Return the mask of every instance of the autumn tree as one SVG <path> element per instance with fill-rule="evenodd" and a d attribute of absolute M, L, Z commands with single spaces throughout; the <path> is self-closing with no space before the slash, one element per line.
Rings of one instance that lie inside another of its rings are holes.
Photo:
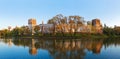
<path fill-rule="evenodd" d="M 48 24 L 55 24 L 56 26 L 56 30 L 62 33 L 67 32 L 71 32 L 69 33 L 76 32 L 77 32 L 77 29 L 81 26 L 85 24 L 85 21 L 83 17 L 77 16 L 68 16 L 68 17 L 61 15 L 63 14 L 59 14 L 55 16 L 48 21 Z M 58 28 L 59 28 L 59 29 L 58 30 Z"/>
<path fill-rule="evenodd" d="M 21 30 L 21 35 L 30 35 L 31 32 L 28 26 L 24 26 L 20 27 L 22 31 Z"/>
<path fill-rule="evenodd" d="M 38 25 L 34 27 L 34 29 L 35 33 L 39 33 L 40 31 L 40 26 Z"/>
<path fill-rule="evenodd" d="M 18 27 L 17 27 L 13 29 L 12 32 L 13 36 L 20 36 L 22 33 L 22 29 Z"/>

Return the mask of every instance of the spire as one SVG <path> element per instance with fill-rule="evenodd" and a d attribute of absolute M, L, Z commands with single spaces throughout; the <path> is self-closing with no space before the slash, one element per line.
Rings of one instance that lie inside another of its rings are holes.
<path fill-rule="evenodd" d="M 43 35 L 44 27 L 44 23 L 42 19 L 42 30 L 41 31 Z"/>
<path fill-rule="evenodd" d="M 42 24 L 43 26 L 44 22 L 42 19 Z"/>

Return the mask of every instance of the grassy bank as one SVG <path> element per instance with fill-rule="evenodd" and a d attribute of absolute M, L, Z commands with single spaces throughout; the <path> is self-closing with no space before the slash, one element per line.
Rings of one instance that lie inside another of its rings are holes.
<path fill-rule="evenodd" d="M 101 38 L 101 39 L 108 38 L 120 38 L 120 35 L 112 35 L 98 34 L 93 34 L 83 33 L 85 34 L 81 33 L 76 33 L 78 34 L 74 33 L 70 34 L 71 33 L 63 33 L 65 34 L 61 33 L 55 33 L 57 34 L 52 35 L 54 34 L 41 34 L 27 35 L 23 35 L 9 36 L 0 36 L 3 37 L 13 37 L 26 38 L 55 38 L 59 39 L 66 38 L 70 39 L 75 38 L 75 39 L 82 38 L 88 38 L 92 39 Z"/>
<path fill-rule="evenodd" d="M 65 38 L 69 39 L 76 38 L 74 39 L 85 38 L 95 39 L 100 38 L 102 39 L 107 38 L 120 38 L 120 35 L 113 35 L 115 36 L 112 35 L 108 36 L 110 35 L 98 34 L 63 34 L 65 35 L 59 34 L 55 35 L 49 34 L 46 34 L 42 35 L 36 35 L 26 36 L 24 35 L 20 36 L 16 36 L 14 37 L 27 38 L 55 38 L 60 39 Z"/>

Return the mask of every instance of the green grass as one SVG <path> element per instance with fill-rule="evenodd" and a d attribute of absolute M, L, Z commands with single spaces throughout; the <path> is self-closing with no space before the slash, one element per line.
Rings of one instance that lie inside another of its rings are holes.
<path fill-rule="evenodd" d="M 19 35 L 19 36 L 10 36 L 10 37 L 20 37 L 20 38 L 53 38 L 56 37 L 56 38 L 92 38 L 92 39 L 96 39 L 96 38 L 120 38 L 120 35 L 90 34 L 90 33 L 57 33 L 53 35 L 53 34 L 39 34 L 38 36 L 36 33 L 35 35 Z M 9 36 L 8 37 L 9 37 Z"/>

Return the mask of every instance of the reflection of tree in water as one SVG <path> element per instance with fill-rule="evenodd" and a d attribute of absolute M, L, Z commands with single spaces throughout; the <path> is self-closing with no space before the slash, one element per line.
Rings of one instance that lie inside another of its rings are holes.
<path fill-rule="evenodd" d="M 2 43 L 3 41 L 6 45 L 9 41 L 9 39 L 2 39 Z"/>
<path fill-rule="evenodd" d="M 68 39 L 64 40 L 66 39 L 56 40 L 50 40 L 44 39 L 46 40 L 42 39 L 14 39 L 12 40 L 11 41 L 12 41 L 14 45 L 18 46 L 29 47 L 29 53 L 32 55 L 36 55 L 38 51 L 36 50 L 40 49 L 44 49 L 49 51 L 51 55 L 52 56 L 56 59 L 84 59 L 84 57 L 86 54 L 85 49 L 89 51 L 91 51 L 96 54 L 99 54 L 104 43 L 105 46 L 109 46 L 111 44 L 115 44 L 113 45 L 120 44 L 120 40 L 101 40 L 103 39 L 97 40 L 88 40 L 90 39 L 86 40 L 82 39 L 77 40 L 73 39 L 70 39 L 66 40 Z M 8 43 L 10 43 L 7 41 L 10 41 L 10 40 L 3 40 Z"/>
<path fill-rule="evenodd" d="M 9 47 L 13 46 L 12 45 L 12 39 L 8 38 L 4 39 L 0 39 L 0 40 L 6 44 L 8 44 Z"/>
<path fill-rule="evenodd" d="M 12 45 L 12 39 L 9 39 L 8 42 L 8 46 L 11 47 Z"/>
<path fill-rule="evenodd" d="M 31 43 L 31 39 L 13 39 L 13 44 L 17 46 L 24 46 L 25 47 L 30 45 Z"/>
<path fill-rule="evenodd" d="M 13 41 L 14 45 L 19 46 L 29 47 L 29 53 L 32 55 L 36 55 L 37 54 L 37 50 L 35 46 L 35 40 L 33 39 L 14 39 Z"/>
<path fill-rule="evenodd" d="M 55 40 L 38 40 L 35 45 L 36 48 L 46 49 L 50 52 L 51 56 L 52 56 L 56 59 L 72 59 L 77 58 L 78 59 L 82 59 L 85 54 L 84 49 L 80 47 L 78 46 L 81 46 L 77 44 L 80 42 L 75 41 L 77 42 L 73 41 L 71 41 L 67 42 L 69 41 L 59 40 L 61 41 Z"/>
<path fill-rule="evenodd" d="M 105 47 L 106 48 L 110 46 L 111 45 L 116 45 L 114 46 L 120 45 L 120 39 L 118 38 L 114 39 L 107 39 L 103 41 L 103 43 Z"/>
<path fill-rule="evenodd" d="M 86 44 L 86 49 L 89 51 L 91 51 L 96 54 L 99 54 L 103 45 L 103 40 L 89 40 L 84 42 L 86 42 L 85 46 Z"/>
<path fill-rule="evenodd" d="M 38 48 L 40 48 L 47 49 L 55 59 L 72 59 L 76 58 L 79 59 L 83 59 L 85 55 L 85 51 L 84 50 L 86 49 L 93 52 L 93 53 L 98 54 L 100 53 L 103 43 L 103 41 L 101 40 L 41 40 L 40 42 L 39 40 L 39 44 L 37 41 L 36 46 Z M 41 41 L 41 45 L 40 43 Z"/>
<path fill-rule="evenodd" d="M 80 41 L 70 40 L 59 40 L 61 41 L 56 41 L 55 44 L 55 51 L 56 52 L 52 53 L 55 59 L 76 59 L 74 58 L 79 59 L 83 59 L 83 58 L 85 55 L 84 48 L 82 47 L 80 47 L 80 43 L 82 43 Z"/>

